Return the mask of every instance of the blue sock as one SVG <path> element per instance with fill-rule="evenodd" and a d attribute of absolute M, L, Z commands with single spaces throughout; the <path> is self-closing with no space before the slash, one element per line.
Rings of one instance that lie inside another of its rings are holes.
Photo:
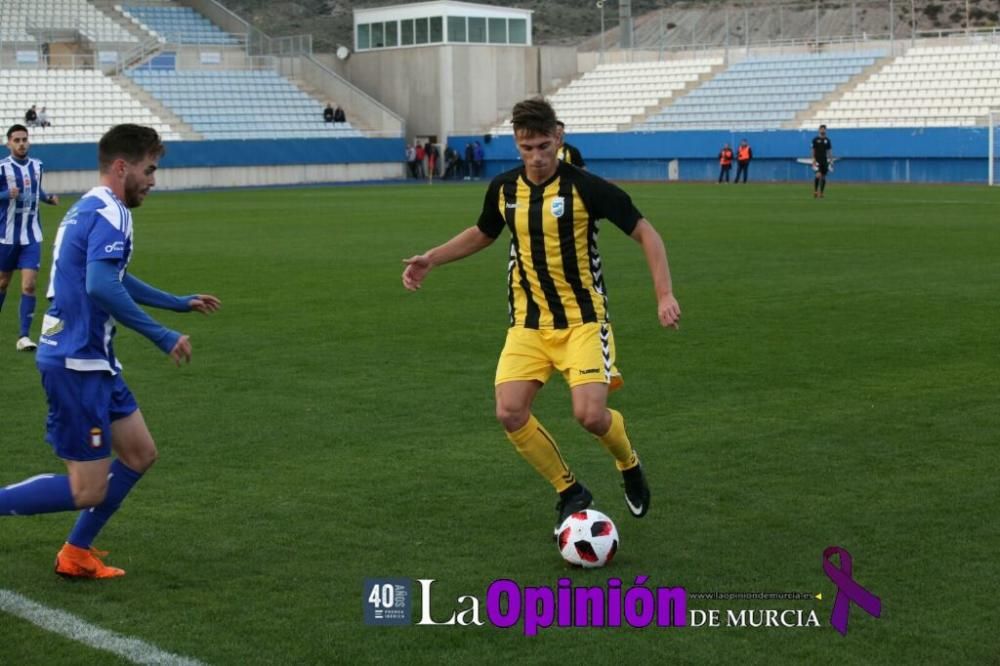
<path fill-rule="evenodd" d="M 77 521 L 67 540 L 71 544 L 80 548 L 88 549 L 100 531 L 113 514 L 117 511 L 125 497 L 136 483 L 141 479 L 142 475 L 126 466 L 116 458 L 112 463 L 110 468 L 108 487 L 104 501 L 99 505 L 81 512 Z"/>
<path fill-rule="evenodd" d="M 20 320 L 21 328 L 20 337 L 28 336 L 33 318 L 34 318 L 36 303 L 36 296 L 22 294 L 20 301 Z"/>
<path fill-rule="evenodd" d="M 74 502 L 68 477 L 64 475 L 42 474 L 0 489 L 0 515 L 30 515 L 74 510 L 76 506 Z"/>

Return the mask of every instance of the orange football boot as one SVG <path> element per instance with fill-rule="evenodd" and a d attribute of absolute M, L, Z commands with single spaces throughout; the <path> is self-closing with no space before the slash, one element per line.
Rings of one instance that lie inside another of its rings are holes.
<path fill-rule="evenodd" d="M 58 575 L 69 578 L 79 578 L 102 579 L 124 576 L 126 572 L 122 569 L 105 565 L 100 558 L 108 555 L 108 551 L 101 551 L 94 548 L 85 549 L 65 543 L 57 555 L 55 562 L 55 571 Z"/>

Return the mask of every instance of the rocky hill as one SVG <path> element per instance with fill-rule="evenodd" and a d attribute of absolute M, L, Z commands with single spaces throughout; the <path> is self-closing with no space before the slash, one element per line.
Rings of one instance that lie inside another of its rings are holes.
<path fill-rule="evenodd" d="M 680 1 L 656 0 L 631 0 L 636 29 L 636 44 L 647 47 L 680 46 L 693 43 L 740 44 L 744 38 L 744 17 L 747 21 L 752 42 L 785 39 L 811 39 L 815 34 L 815 4 L 811 2 L 776 2 L 764 0 L 749 3 L 750 9 L 744 14 L 744 4 L 722 0 Z M 352 9 L 358 8 L 402 4 L 402 0 L 219 0 L 226 6 L 272 36 L 312 33 L 316 52 L 332 52 L 340 44 L 351 45 Z M 601 13 L 594 0 L 474 0 L 479 3 L 508 6 L 533 10 L 533 43 L 541 45 L 582 45 L 586 48 L 598 49 Z M 820 4 L 820 38 L 863 33 L 872 37 L 889 33 L 888 0 L 823 0 Z M 914 0 L 914 21 L 918 32 L 964 28 L 966 0 Z M 969 22 L 972 27 L 1000 26 L 1000 0 L 969 0 Z M 910 38 L 911 4 L 906 0 L 895 0 L 894 30 L 898 38 Z M 606 46 L 617 43 L 618 2 L 607 0 L 605 8 Z"/>

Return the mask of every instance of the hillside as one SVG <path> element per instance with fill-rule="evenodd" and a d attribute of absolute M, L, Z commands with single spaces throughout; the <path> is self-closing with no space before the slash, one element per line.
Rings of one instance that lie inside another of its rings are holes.
<path fill-rule="evenodd" d="M 718 0 L 686 1 L 632 0 L 637 45 L 656 48 L 663 42 L 667 47 L 695 43 L 738 44 L 743 40 L 743 4 Z M 220 0 L 223 4 L 272 36 L 312 33 L 316 52 L 332 52 L 340 44 L 351 45 L 352 9 L 359 8 L 403 4 L 400 0 Z M 534 10 L 534 43 L 540 45 L 581 45 L 596 50 L 600 42 L 600 11 L 592 0 L 474 0 L 482 4 L 502 5 Z M 749 12 L 751 40 L 755 43 L 784 39 L 811 39 L 815 33 L 815 12 L 813 2 L 778 2 L 756 1 Z M 888 2 L 855 0 L 853 14 L 851 2 L 823 0 L 820 24 L 821 37 L 850 35 L 852 30 L 872 36 L 887 34 L 889 29 Z M 915 0 L 916 29 L 921 32 L 964 28 L 966 0 Z M 970 24 L 974 27 L 1000 26 L 1000 0 L 969 0 Z M 910 36 L 910 2 L 896 0 L 895 35 L 904 39 Z M 611 47 L 617 40 L 618 2 L 608 0 L 605 8 L 606 44 Z M 725 12 L 719 10 L 727 7 L 730 21 L 727 41 Z"/>

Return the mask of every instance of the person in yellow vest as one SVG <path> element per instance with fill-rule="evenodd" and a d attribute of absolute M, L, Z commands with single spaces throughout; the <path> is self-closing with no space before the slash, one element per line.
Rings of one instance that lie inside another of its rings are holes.
<path fill-rule="evenodd" d="M 743 183 L 747 182 L 749 164 L 753 157 L 752 150 L 748 144 L 747 139 L 743 138 L 736 151 L 737 167 L 737 172 L 734 180 L 734 184 L 740 182 L 741 173 L 743 178 Z"/>
<path fill-rule="evenodd" d="M 731 167 L 734 155 L 733 152 L 728 143 L 725 143 L 719 154 L 720 171 L 718 181 L 718 183 L 726 182 L 730 182 L 730 177 Z"/>

